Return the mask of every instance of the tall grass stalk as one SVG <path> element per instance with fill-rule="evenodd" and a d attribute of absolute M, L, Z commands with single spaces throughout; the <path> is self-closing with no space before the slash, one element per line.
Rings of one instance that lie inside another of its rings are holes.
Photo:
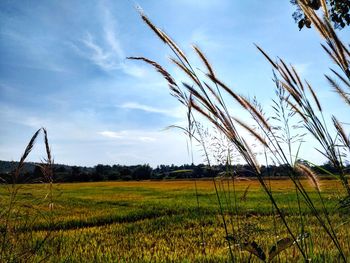
<path fill-rule="evenodd" d="M 36 142 L 37 138 L 41 131 L 44 135 L 44 140 L 46 155 L 46 157 L 40 166 L 43 176 L 43 183 L 48 184 L 48 192 L 45 198 L 48 198 L 50 214 L 52 214 L 53 210 L 53 162 L 46 129 L 44 128 L 40 128 L 34 133 L 24 151 L 15 169 L 12 173 L 11 182 L 4 182 L 9 194 L 9 199 L 4 211 L 5 212 L 0 215 L 5 217 L 1 241 L 0 260 L 5 262 L 15 258 L 20 261 L 30 261 L 32 257 L 34 257 L 37 251 L 41 249 L 43 245 L 48 239 L 51 233 L 49 230 L 42 240 L 34 245 L 34 247 L 29 247 L 20 252 L 13 242 L 23 234 L 20 227 L 17 227 L 17 221 L 21 213 L 26 213 L 26 221 L 24 222 L 24 226 L 27 230 L 26 231 L 31 235 L 30 231 L 31 223 L 29 220 L 35 222 L 37 215 L 33 217 L 32 213 L 24 211 L 22 207 L 16 204 L 18 195 L 22 187 L 20 183 L 27 182 L 26 178 L 22 178 L 22 171 L 24 167 L 25 161 L 30 154 Z M 27 203 L 26 207 L 31 208 L 31 204 Z M 49 216 L 49 222 L 52 222 L 52 216 Z M 25 242 L 30 242 L 31 237 Z M 38 210 L 37 213 L 42 214 Z"/>

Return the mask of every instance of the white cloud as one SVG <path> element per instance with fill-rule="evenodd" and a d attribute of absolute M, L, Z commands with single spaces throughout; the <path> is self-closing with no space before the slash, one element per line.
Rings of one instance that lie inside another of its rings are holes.
<path fill-rule="evenodd" d="M 119 64 L 117 62 L 118 58 L 114 54 L 110 52 L 105 50 L 95 42 L 91 34 L 87 33 L 86 35 L 81 41 L 89 51 L 89 52 L 84 54 L 86 58 L 87 58 L 95 64 L 101 68 L 106 71 L 109 71 L 114 70 L 120 68 Z"/>
<path fill-rule="evenodd" d="M 308 73 L 310 66 L 311 63 L 295 63 L 297 64 L 293 64 L 293 65 L 297 72 L 300 76 L 305 77 Z"/>
<path fill-rule="evenodd" d="M 116 29 L 116 22 L 114 18 L 112 16 L 108 8 L 104 7 L 103 9 L 104 17 L 104 26 L 103 24 L 104 32 L 104 36 L 106 40 L 106 41 L 114 53 L 119 57 L 125 57 L 125 54 L 123 50 L 116 34 L 117 30 Z"/>
<path fill-rule="evenodd" d="M 145 76 L 147 71 L 146 67 L 128 63 L 126 63 L 126 56 L 120 38 L 117 34 L 116 22 L 109 10 L 108 6 L 101 6 L 102 20 L 103 35 L 96 41 L 97 37 L 88 31 L 83 38 L 81 38 L 79 42 L 84 45 L 71 44 L 77 53 L 83 57 L 89 60 L 103 70 L 107 72 L 119 70 L 130 76 L 141 78 Z"/>
<path fill-rule="evenodd" d="M 142 111 L 158 113 L 168 113 L 168 111 L 162 109 L 158 109 L 154 107 L 141 104 L 140 104 L 136 102 L 127 102 L 129 103 L 125 103 L 120 106 L 121 108 L 132 109 L 142 110 Z"/>
<path fill-rule="evenodd" d="M 176 118 L 183 118 L 185 115 L 186 117 L 185 109 L 181 104 L 180 106 L 170 109 L 164 109 L 158 108 L 151 106 L 146 105 L 135 102 L 128 102 L 118 106 L 121 108 L 135 110 L 139 110 L 147 112 L 163 114 L 164 115 Z"/>
<path fill-rule="evenodd" d="M 148 70 L 143 66 L 134 65 L 130 63 L 129 63 L 124 62 L 120 64 L 120 66 L 124 73 L 134 77 L 141 78 L 145 77 Z"/>
<path fill-rule="evenodd" d="M 104 130 L 106 131 L 102 131 L 98 132 L 98 134 L 106 138 L 113 139 L 120 139 L 125 143 L 131 143 L 139 141 L 144 142 L 152 142 L 156 141 L 160 134 L 159 132 L 150 131 L 138 130 L 128 130 L 116 131 Z"/>
<path fill-rule="evenodd" d="M 97 133 L 105 137 L 110 138 L 119 138 L 117 139 L 123 138 L 123 137 L 120 132 L 118 133 L 119 132 L 107 131 L 102 131 Z"/>
<path fill-rule="evenodd" d="M 138 138 L 140 141 L 147 142 L 152 142 L 156 140 L 157 139 L 150 137 L 142 136 Z"/>
<path fill-rule="evenodd" d="M 194 30 L 190 38 L 190 42 L 194 44 L 195 45 L 199 45 L 200 48 L 205 49 L 201 51 L 207 52 L 209 50 L 214 50 L 228 48 L 232 48 L 232 45 L 228 44 L 227 43 L 224 39 L 225 36 L 220 36 L 219 40 L 217 36 L 210 32 L 208 32 L 208 29 L 202 28 L 196 28 L 198 29 Z"/>

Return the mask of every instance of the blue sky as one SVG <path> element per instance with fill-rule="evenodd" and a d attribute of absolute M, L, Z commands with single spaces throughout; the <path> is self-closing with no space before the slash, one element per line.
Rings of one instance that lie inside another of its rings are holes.
<path fill-rule="evenodd" d="M 328 113 L 343 117 L 342 121 L 350 121 L 341 115 L 344 110 L 341 101 L 330 89 L 323 77 L 332 65 L 320 46 L 321 39 L 314 30 L 299 31 L 291 16 L 294 10 L 289 1 L 271 0 L 267 1 L 255 0 L 243 1 L 221 0 L 176 0 L 172 1 L 146 0 L 137 2 L 124 0 L 110 1 L 0 1 L 0 160 L 18 160 L 27 142 L 35 130 L 43 126 L 47 128 L 56 163 L 84 165 L 107 164 L 129 164 L 148 163 L 152 165 L 189 163 L 185 137 L 180 131 L 163 131 L 168 125 L 185 123 L 184 109 L 169 94 L 165 81 L 147 65 L 124 59 L 128 56 L 145 56 L 157 61 L 177 77 L 181 77 L 168 60 L 169 51 L 142 22 L 135 9 L 136 4 L 140 5 L 151 19 L 173 37 L 195 63 L 199 61 L 191 51 L 191 44 L 198 44 L 205 52 L 221 78 L 238 92 L 251 97 L 255 95 L 269 113 L 274 91 L 271 68 L 252 43 L 260 44 L 273 58 L 279 56 L 296 66 L 300 74 L 312 83 Z M 29 160 L 39 161 L 43 154 L 43 145 L 39 142 Z M 313 149 L 314 144 L 307 144 L 305 154 L 312 156 L 311 161 L 323 162 Z M 344 40 L 350 39 L 349 28 L 339 33 Z M 233 114 L 240 115 L 242 112 L 237 105 L 232 105 Z"/>

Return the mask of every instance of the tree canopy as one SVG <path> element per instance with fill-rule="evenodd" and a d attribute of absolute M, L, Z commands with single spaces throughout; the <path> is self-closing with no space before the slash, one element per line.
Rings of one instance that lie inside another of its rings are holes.
<path fill-rule="evenodd" d="M 350 25 L 350 0 L 325 0 L 325 2 L 329 11 L 329 16 L 331 21 L 336 29 L 342 29 L 345 27 Z M 296 22 L 300 30 L 305 26 L 310 29 L 311 25 L 311 22 L 303 12 L 298 3 L 298 0 L 290 0 L 291 3 L 296 6 L 296 10 L 293 14 L 293 17 Z M 320 9 L 321 5 L 321 0 L 307 0 L 310 7 L 316 10 Z"/>

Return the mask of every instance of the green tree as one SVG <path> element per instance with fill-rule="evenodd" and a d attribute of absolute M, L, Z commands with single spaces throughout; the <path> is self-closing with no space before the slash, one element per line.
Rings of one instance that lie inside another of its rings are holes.
<path fill-rule="evenodd" d="M 152 169 L 148 164 L 146 165 L 140 165 L 135 168 L 132 173 L 132 178 L 136 180 L 145 180 L 150 179 L 150 178 L 152 174 Z"/>
<path fill-rule="evenodd" d="M 326 6 L 329 11 L 329 15 L 330 19 L 333 23 L 336 29 L 341 29 L 345 27 L 350 25 L 350 0 L 325 0 Z M 290 0 L 291 3 L 296 6 L 296 10 L 293 14 L 293 17 L 296 22 L 300 30 L 305 26 L 310 29 L 311 23 L 309 19 L 305 15 L 298 4 L 298 0 Z M 306 0 L 309 6 L 315 10 L 320 9 L 321 5 L 321 0 Z"/>

